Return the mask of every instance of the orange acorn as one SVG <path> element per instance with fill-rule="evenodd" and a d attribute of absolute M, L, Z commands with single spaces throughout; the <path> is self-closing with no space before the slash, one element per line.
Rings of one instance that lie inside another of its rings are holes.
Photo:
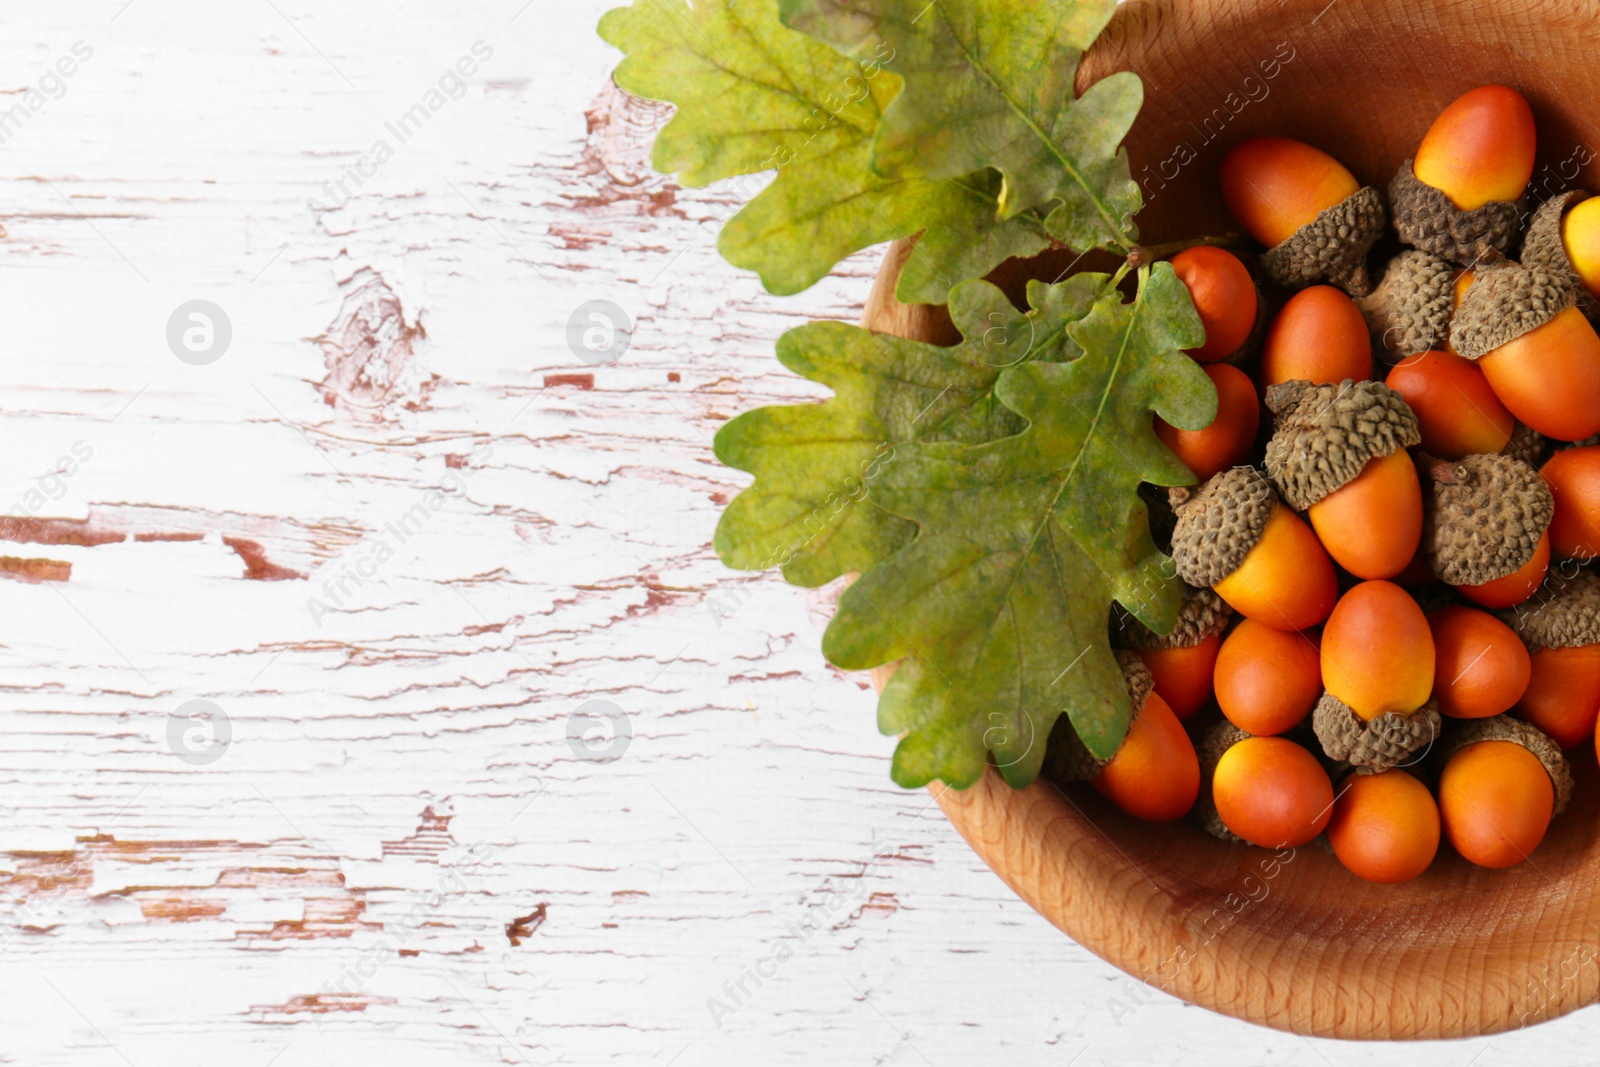
<path fill-rule="evenodd" d="M 1145 821 L 1169 821 L 1183 816 L 1193 805 L 1199 791 L 1200 773 L 1196 751 L 1183 727 L 1165 701 L 1154 690 L 1154 677 L 1135 654 L 1120 649 L 1116 654 L 1129 688 L 1132 718 L 1122 745 L 1108 762 L 1093 760 L 1064 717 L 1050 741 L 1056 774 L 1069 780 L 1084 780 L 1128 814 Z"/>
<path fill-rule="evenodd" d="M 1517 716 L 1536 727 L 1563 748 L 1571 748 L 1588 740 L 1595 732 L 1600 710 L 1600 577 L 1588 571 L 1575 570 L 1570 574 L 1552 575 L 1538 598 L 1502 615 L 1530 651 L 1530 681 L 1512 710 Z"/>
<path fill-rule="evenodd" d="M 1542 466 L 1541 473 L 1552 492 L 1554 508 L 1550 529 L 1551 548 L 1559 555 L 1580 559 L 1590 559 L 1600 554 L 1600 446 L 1593 445 L 1559 450 Z"/>
<path fill-rule="evenodd" d="M 1428 620 L 1416 602 L 1403 588 L 1386 581 L 1365 581 L 1354 586 L 1339 599 L 1323 630 L 1320 661 L 1323 685 L 1365 721 L 1389 713 L 1410 713 L 1427 702 L 1434 685 L 1435 648 Z"/>
<path fill-rule="evenodd" d="M 1287 301 L 1268 329 L 1261 355 L 1260 378 L 1263 389 L 1284 381 L 1307 380 L 1316 383 L 1371 379 L 1372 346 L 1361 310 L 1349 296 L 1333 286 L 1315 285 L 1298 292 Z"/>
<path fill-rule="evenodd" d="M 1251 467 L 1237 467 L 1221 472 L 1198 487 L 1168 490 L 1176 513 L 1171 552 L 1179 577 L 1192 586 L 1210 586 L 1235 610 L 1248 617 L 1282 629 L 1304 631 L 1325 619 L 1337 596 L 1337 582 L 1330 559 L 1310 528 L 1279 501 L 1265 477 Z"/>
<path fill-rule="evenodd" d="M 1219 247 L 1201 245 L 1181 251 L 1169 259 L 1174 271 L 1188 289 L 1205 330 L 1206 342 L 1198 348 L 1186 350 L 1197 362 L 1208 363 L 1228 359 L 1243 345 L 1255 329 L 1259 306 L 1259 295 L 1254 281 L 1241 261 L 1231 253 Z"/>
<path fill-rule="evenodd" d="M 1467 92 L 1450 104 L 1426 131 L 1411 168 L 1420 181 L 1446 194 L 1457 208 L 1469 212 L 1491 202 L 1513 202 L 1521 198 L 1535 166 L 1536 134 L 1532 110 L 1520 92 L 1503 85 L 1487 85 Z"/>
<path fill-rule="evenodd" d="M 1274 283 L 1298 288 L 1325 278 L 1357 296 L 1371 288 L 1365 258 L 1386 224 L 1382 201 L 1375 188 L 1361 186 L 1343 165 L 1322 151 L 1304 143 L 1280 137 L 1256 137 L 1237 144 L 1222 161 L 1219 174 L 1223 194 L 1232 215 L 1247 232 L 1269 250 L 1261 257 L 1262 272 Z"/>
<path fill-rule="evenodd" d="M 1495 715 L 1512 708 L 1527 690 L 1531 674 L 1530 657 L 1521 639 L 1508 625 L 1483 610 L 1453 605 L 1437 609 L 1427 615 L 1435 651 L 1434 698 L 1441 714 L 1454 718 L 1479 718 Z"/>
<path fill-rule="evenodd" d="M 1504 251 L 1520 227 L 1520 199 L 1534 168 L 1535 132 L 1531 109 L 1521 94 L 1505 86 L 1488 85 L 1464 94 L 1445 109 L 1425 134 L 1414 159 L 1405 161 L 1389 187 L 1396 231 L 1405 243 L 1461 264 L 1475 259 L 1480 243 Z"/>
<path fill-rule="evenodd" d="M 1264 465 L 1284 501 L 1297 510 L 1307 511 L 1317 535 L 1335 561 L 1359 578 L 1389 578 L 1401 572 L 1416 554 L 1423 526 L 1422 492 L 1415 468 L 1405 449 L 1421 441 L 1417 420 L 1398 392 L 1378 382 L 1346 380 L 1338 384 L 1280 383 L 1269 388 L 1266 401 L 1275 418 L 1276 430 L 1266 446 Z"/>
<path fill-rule="evenodd" d="M 1243 619 L 1223 641 L 1215 662 L 1214 689 L 1219 706 L 1229 721 L 1244 731 L 1257 735 L 1277 735 L 1296 727 L 1312 711 L 1322 691 L 1318 635 L 1278 629 L 1251 619 Z"/>
<path fill-rule="evenodd" d="M 1600 202 L 1582 190 L 1571 190 L 1549 198 L 1535 211 L 1522 244 L 1519 261 L 1526 268 L 1554 275 L 1575 291 L 1578 310 L 1592 322 L 1600 320 L 1600 301 L 1595 296 L 1600 284 Z"/>
<path fill-rule="evenodd" d="M 1500 452 L 1509 444 L 1516 422 L 1494 393 L 1479 367 L 1474 362 L 1444 351 L 1428 351 L 1407 357 L 1393 367 L 1384 382 L 1402 396 L 1418 420 L 1422 448 L 1429 453 L 1449 460 L 1470 454 Z"/>
<path fill-rule="evenodd" d="M 1223 470 L 1246 461 L 1254 445 L 1259 427 L 1260 405 L 1254 385 L 1248 375 L 1229 364 L 1210 364 L 1201 367 L 1217 389 L 1218 401 L 1217 413 L 1211 424 L 1200 430 L 1179 430 L 1156 416 L 1154 427 L 1157 437 L 1186 464 L 1201 482 Z"/>
<path fill-rule="evenodd" d="M 1442 724 L 1437 707 L 1429 700 L 1435 673 L 1435 652 L 1431 630 L 1419 606 L 1402 588 L 1386 581 L 1366 581 L 1351 588 L 1339 601 L 1324 628 L 1321 652 L 1322 677 L 1326 690 L 1313 713 L 1312 727 L 1327 757 L 1377 772 L 1413 761 L 1413 754 L 1437 740 Z"/>
<path fill-rule="evenodd" d="M 1513 866 L 1530 857 L 1542 840 L 1553 816 L 1564 810 L 1572 792 L 1571 768 L 1554 743 L 1536 728 L 1505 715 L 1465 722 L 1441 743 L 1438 801 L 1444 835 L 1464 858 L 1482 867 L 1501 868 Z"/>
<path fill-rule="evenodd" d="M 1207 703 L 1212 696 L 1214 669 L 1222 642 L 1221 634 L 1231 614 L 1230 609 L 1212 590 L 1185 586 L 1183 603 L 1174 629 L 1166 635 L 1157 635 L 1131 614 L 1124 616 L 1115 640 L 1135 652 L 1152 674 L 1155 690 L 1180 720 L 1186 720 Z"/>
<path fill-rule="evenodd" d="M 1477 361 L 1494 392 L 1513 415 L 1542 434 L 1563 441 L 1576 441 L 1600 432 L 1600 336 L 1575 306 L 1576 290 L 1569 281 L 1556 274 L 1501 259 L 1478 267 L 1451 324 L 1451 343 L 1457 354 Z"/>
<path fill-rule="evenodd" d="M 1398 768 L 1374 774 L 1353 773 L 1343 781 L 1327 830 L 1328 841 L 1340 862 L 1359 877 L 1377 883 L 1399 883 L 1418 876 L 1431 864 L 1440 842 L 1441 822 L 1438 807 L 1427 787 L 1406 771 Z"/>
<path fill-rule="evenodd" d="M 1593 296 L 1600 297 L 1600 199 L 1589 198 L 1583 200 L 1565 214 L 1561 226 L 1561 242 L 1569 263 L 1585 289 Z"/>
<path fill-rule="evenodd" d="M 1252 844 L 1272 848 L 1302 845 L 1321 833 L 1331 817 L 1334 801 L 1332 783 L 1316 758 L 1306 748 L 1285 738 L 1247 736 L 1227 747 L 1215 764 L 1210 783 L 1211 799 L 1222 825 L 1235 836 Z"/>

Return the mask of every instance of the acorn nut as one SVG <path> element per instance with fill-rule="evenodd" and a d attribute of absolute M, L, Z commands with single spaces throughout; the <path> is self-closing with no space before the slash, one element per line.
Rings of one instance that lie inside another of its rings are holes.
<path fill-rule="evenodd" d="M 1447 342 L 1454 303 L 1454 269 L 1446 260 L 1426 251 L 1412 249 L 1401 252 L 1385 266 L 1381 280 L 1372 292 L 1356 301 L 1369 327 L 1376 352 L 1390 365 L 1413 355 L 1442 347 Z"/>
<path fill-rule="evenodd" d="M 1529 465 L 1504 454 L 1470 455 L 1452 463 L 1428 459 L 1423 465 L 1424 492 L 1428 502 L 1421 545 L 1437 577 L 1485 607 L 1505 608 L 1526 600 L 1543 580 L 1550 554 L 1548 530 L 1554 511 L 1554 498 L 1544 479 Z"/>
<path fill-rule="evenodd" d="M 1268 388 L 1266 402 L 1277 427 L 1265 450 L 1265 467 L 1284 501 L 1297 510 L 1308 511 L 1312 526 L 1332 558 L 1358 578 L 1389 578 L 1401 572 L 1416 554 L 1422 531 L 1422 495 L 1415 468 L 1405 449 L 1421 442 L 1418 420 L 1398 392 L 1381 382 L 1346 380 L 1337 384 L 1314 385 L 1303 381 L 1281 383 Z"/>
<path fill-rule="evenodd" d="M 1327 279 L 1353 295 L 1365 295 L 1371 288 L 1365 257 L 1384 230 L 1386 218 L 1381 196 L 1375 188 L 1361 186 L 1340 162 L 1310 145 L 1282 137 L 1256 137 L 1237 144 L 1222 161 L 1219 174 L 1225 200 L 1238 223 L 1268 250 L 1259 258 L 1263 275 L 1274 284 L 1297 288 Z"/>
<path fill-rule="evenodd" d="M 1198 487 L 1168 490 L 1177 516 L 1172 538 L 1172 554 L 1179 577 L 1192 586 L 1209 586 L 1237 612 L 1283 630 L 1304 630 L 1326 619 L 1338 594 L 1332 563 L 1313 531 L 1278 499 L 1266 477 L 1252 467 L 1235 467 L 1217 474 Z"/>
<path fill-rule="evenodd" d="M 1570 279 L 1538 267 L 1530 268 L 1499 257 L 1491 257 L 1473 271 L 1474 279 L 1462 297 L 1451 325 L 1450 344 L 1459 355 L 1477 361 L 1495 394 L 1515 417 L 1543 435 L 1562 441 L 1575 441 L 1600 432 L 1600 336 L 1576 307 L 1576 289 Z"/>

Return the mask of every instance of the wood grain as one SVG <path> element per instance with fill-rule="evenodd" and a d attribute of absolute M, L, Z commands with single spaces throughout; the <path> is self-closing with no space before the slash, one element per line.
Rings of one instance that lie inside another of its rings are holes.
<path fill-rule="evenodd" d="M 1221 843 L 1188 824 L 1150 825 L 1130 820 L 1088 789 L 1043 783 L 1011 791 L 993 769 L 970 791 L 935 790 L 942 809 L 971 845 L 1021 896 L 1075 940 L 1133 975 L 1194 1004 L 1301 1035 L 1405 1039 L 1489 1035 L 1569 1012 L 1600 999 L 1600 787 L 1591 751 L 1581 748 L 1575 798 L 1531 860 L 1507 871 L 1480 870 L 1447 849 L 1424 875 L 1401 886 L 1377 886 L 1350 876 L 1330 854 L 1312 845 L 1277 853 Z M 1589 49 L 1600 15 L 1588 5 L 1443 3 L 1422 8 L 1358 1 L 1136 0 L 1120 9 L 1107 36 L 1088 56 L 1080 85 L 1122 68 L 1140 72 L 1147 84 L 1146 106 L 1127 144 L 1134 173 L 1147 183 L 1141 238 L 1151 242 L 1225 231 L 1230 224 L 1215 184 L 1216 163 L 1232 142 L 1265 132 L 1307 139 L 1345 161 L 1363 181 L 1383 188 L 1441 107 L 1470 87 L 1496 81 L 1515 85 L 1531 98 L 1541 132 L 1541 175 L 1578 184 L 1591 177 L 1594 155 L 1586 146 L 1600 102 Z M 871 328 L 939 341 L 943 326 L 925 312 L 895 306 L 890 292 L 906 250 L 897 247 L 886 259 L 864 322 Z M 1052 281 L 1063 267 L 1059 253 L 1010 268 Z M 1160 165 L 1178 144 L 1194 149 L 1166 178 Z M 1228 117 L 1204 128 L 1213 99 Z"/>

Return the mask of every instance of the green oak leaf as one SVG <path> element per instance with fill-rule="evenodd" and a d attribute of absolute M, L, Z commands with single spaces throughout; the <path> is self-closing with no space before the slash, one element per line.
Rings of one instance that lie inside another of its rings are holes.
<path fill-rule="evenodd" d="M 881 509 L 871 501 L 871 487 L 907 443 L 941 441 L 980 443 L 1021 431 L 1026 424 L 994 398 L 995 383 L 1005 369 L 1029 361 L 1063 361 L 1081 354 L 1065 326 L 1086 314 L 1105 290 L 1104 276 L 1076 275 L 1057 285 L 1037 285 L 1030 292 L 1031 311 L 1019 312 L 993 284 L 974 279 L 953 290 L 949 309 L 964 342 L 948 347 L 897 338 L 838 322 L 813 322 L 789 331 L 778 341 L 777 356 L 788 369 L 834 390 L 834 396 L 823 402 L 761 408 L 740 415 L 718 430 L 714 451 L 723 463 L 756 474 L 756 481 L 728 506 L 717 527 L 713 546 L 729 567 L 762 570 L 780 564 L 787 581 L 813 587 L 850 572 L 866 570 L 909 542 L 916 525 Z"/>
<path fill-rule="evenodd" d="M 912 442 L 899 447 L 869 488 L 873 503 L 918 525 L 917 536 L 846 589 L 823 641 L 824 652 L 838 667 L 857 670 L 905 659 L 880 703 L 880 728 L 903 735 L 892 764 L 895 781 L 909 788 L 937 778 L 958 789 L 978 780 L 990 751 L 1008 782 L 1021 787 L 1037 777 L 1051 729 L 1064 712 L 1091 754 L 1107 759 L 1120 745 L 1130 719 L 1126 687 L 1109 645 L 1106 620 L 1114 600 L 1159 633 L 1174 625 L 1181 594 L 1168 560 L 1153 543 L 1138 486 L 1191 484 L 1193 474 L 1154 436 L 1153 414 L 1185 430 L 1203 428 L 1216 416 L 1216 394 L 1205 373 L 1181 351 L 1201 344 L 1204 332 L 1188 294 L 1168 263 L 1141 269 L 1139 294 L 1128 304 L 1104 276 L 1097 276 L 1101 290 L 1088 314 L 1065 323 L 1064 332 L 1082 354 L 1067 362 L 1028 361 L 1006 368 L 995 382 L 995 398 L 1028 422 L 1021 432 L 984 443 Z"/>
<path fill-rule="evenodd" d="M 614 74 L 618 85 L 635 95 L 672 102 L 678 111 L 656 138 L 651 162 L 689 187 L 776 170 L 778 175 L 722 229 L 718 249 L 734 265 L 756 271 L 769 292 L 791 294 L 811 286 L 849 254 L 882 242 L 926 231 L 896 293 L 907 302 L 942 303 L 956 281 L 986 273 L 1008 257 L 1033 255 L 1051 243 L 1038 214 L 999 219 L 1000 177 L 981 166 L 935 179 L 919 175 L 883 177 L 872 166 L 873 147 L 885 110 L 902 90 L 903 80 L 869 52 L 854 59 L 779 22 L 777 0 L 721 0 L 691 4 L 683 0 L 639 0 L 603 16 L 600 36 L 628 54 Z"/>
<path fill-rule="evenodd" d="M 1120 145 L 1143 102 L 1142 81 L 1130 71 L 1109 75 L 1075 100 L 1072 87 L 1080 58 L 1111 18 L 1117 0 L 785 0 L 781 0 L 784 23 L 832 43 L 851 55 L 872 55 L 905 79 L 905 88 L 887 107 L 874 145 L 873 166 L 883 175 L 945 179 L 991 166 L 1002 173 L 1001 218 L 1010 218 L 1060 200 L 1051 234 L 1079 251 L 1101 246 L 1122 247 L 1133 239 L 1131 220 L 1141 200 Z"/>

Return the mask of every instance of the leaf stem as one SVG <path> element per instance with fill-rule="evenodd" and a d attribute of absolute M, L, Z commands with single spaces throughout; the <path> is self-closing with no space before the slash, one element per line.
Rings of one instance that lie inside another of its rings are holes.
<path fill-rule="evenodd" d="M 1235 233 L 1229 233 L 1181 240 L 1155 245 L 1135 245 L 1130 248 L 1127 257 L 1130 264 L 1139 267 L 1164 259 L 1190 248 L 1204 246 L 1231 248 L 1247 248 L 1251 242 L 1243 236 Z"/>

